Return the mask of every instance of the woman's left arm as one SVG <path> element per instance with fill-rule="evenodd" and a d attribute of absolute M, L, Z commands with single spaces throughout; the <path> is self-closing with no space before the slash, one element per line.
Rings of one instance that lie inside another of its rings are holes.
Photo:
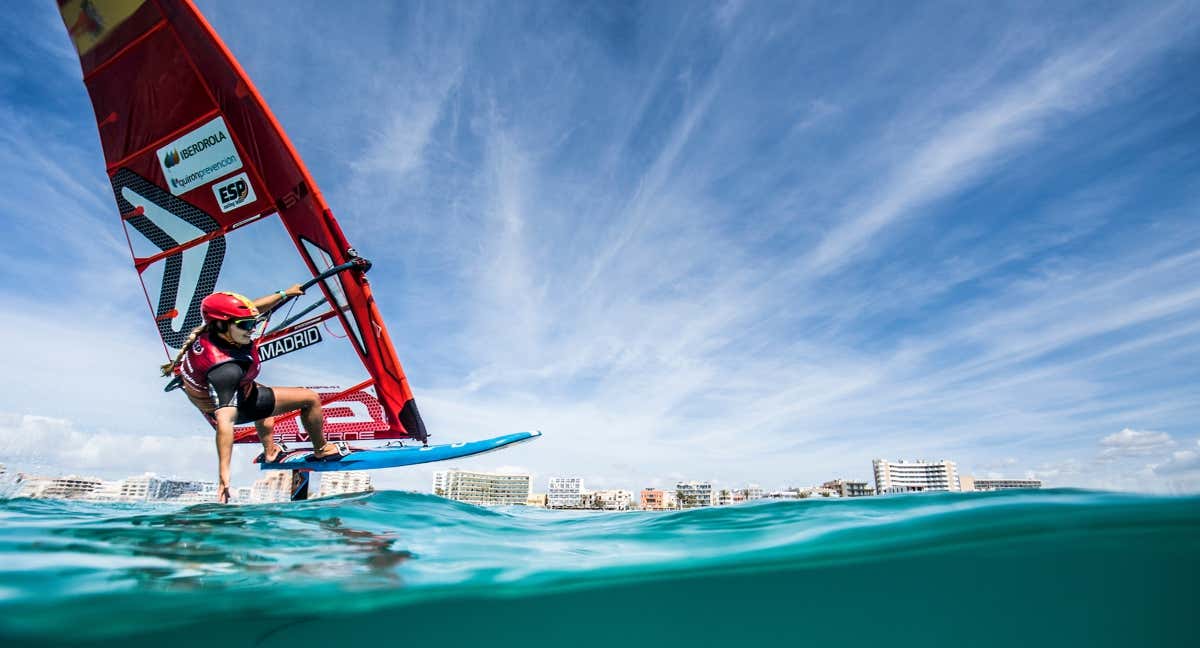
<path fill-rule="evenodd" d="M 284 290 L 281 290 L 253 301 L 254 305 L 259 311 L 264 312 L 270 311 L 287 297 L 304 295 L 304 291 L 301 288 L 300 284 L 296 284 Z"/>

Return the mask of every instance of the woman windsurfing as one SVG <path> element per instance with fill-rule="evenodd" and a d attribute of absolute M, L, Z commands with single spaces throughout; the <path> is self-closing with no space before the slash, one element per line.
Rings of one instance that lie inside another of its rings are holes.
<path fill-rule="evenodd" d="M 218 502 L 227 503 L 230 497 L 230 464 L 235 425 L 253 422 L 264 450 L 258 461 L 273 462 L 284 453 L 272 438 L 275 416 L 299 409 L 303 426 L 313 444 L 315 460 L 330 460 L 342 457 L 337 446 L 324 440 L 322 408 L 319 395 L 311 389 L 292 387 L 268 387 L 255 382 L 260 369 L 258 343 L 250 336 L 260 322 L 260 311 L 269 311 L 290 297 L 302 295 L 304 290 L 299 284 L 254 301 L 236 293 L 220 292 L 208 296 L 200 303 L 203 323 L 190 334 L 174 361 L 161 366 L 164 377 L 178 371 L 184 392 L 215 428 L 219 465 Z"/>

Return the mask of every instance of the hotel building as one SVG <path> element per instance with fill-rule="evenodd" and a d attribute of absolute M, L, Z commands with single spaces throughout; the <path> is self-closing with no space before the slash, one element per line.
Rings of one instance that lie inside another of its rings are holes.
<path fill-rule="evenodd" d="M 1042 489 L 1042 481 L 1035 479 L 977 478 L 965 476 L 961 480 L 963 491 L 990 491 L 1012 489 Z"/>
<path fill-rule="evenodd" d="M 552 508 L 577 508 L 583 505 L 583 482 L 581 478 L 573 477 L 554 477 L 549 480 L 547 496 L 547 507 Z"/>
<path fill-rule="evenodd" d="M 281 470 L 273 470 L 267 476 L 254 482 L 251 491 L 250 501 L 262 503 L 291 501 L 292 478 L 291 471 Z"/>
<path fill-rule="evenodd" d="M 119 481 L 104 481 L 95 489 L 83 496 L 83 499 L 93 502 L 117 502 L 121 501 L 121 490 L 123 486 L 123 480 Z"/>
<path fill-rule="evenodd" d="M 188 490 L 166 500 L 172 503 L 185 504 L 214 503 L 218 501 L 218 495 L 217 484 L 214 482 L 184 482 L 190 486 Z M 241 501 L 236 498 L 235 491 L 231 488 L 231 501 Z"/>
<path fill-rule="evenodd" d="M 127 478 L 121 482 L 119 497 L 122 501 L 144 501 L 157 497 L 162 482 L 149 472 L 140 476 Z"/>
<path fill-rule="evenodd" d="M 343 494 L 365 492 L 370 492 L 374 490 L 372 484 L 370 474 L 365 471 L 338 471 L 322 473 L 320 481 L 320 487 L 317 497 L 322 497 Z"/>
<path fill-rule="evenodd" d="M 677 482 L 675 491 L 678 504 L 680 509 L 696 508 L 713 506 L 716 501 L 711 482 L 691 481 L 692 482 Z"/>
<path fill-rule="evenodd" d="M 16 481 L 15 496 L 48 499 L 80 499 L 92 502 L 162 502 L 185 505 L 217 502 L 217 484 L 213 482 L 161 478 L 152 473 L 114 481 L 109 481 L 88 477 L 50 477 L 20 474 Z M 288 501 L 291 495 L 291 474 L 281 471 L 256 482 L 253 487 L 245 487 L 234 490 L 231 499 L 237 502 L 265 502 Z"/>
<path fill-rule="evenodd" d="M 507 505 L 525 505 L 531 493 L 531 475 L 488 473 L 452 469 L 447 471 L 434 472 L 433 487 L 434 494 L 458 501 L 484 506 Z"/>
<path fill-rule="evenodd" d="M 941 460 L 935 462 L 919 461 L 891 461 L 877 459 L 872 462 L 877 494 L 885 494 L 930 491 L 960 491 L 960 482 L 955 461 Z"/>
<path fill-rule="evenodd" d="M 159 481 L 157 492 L 152 498 L 191 503 L 210 502 L 215 502 L 217 494 L 217 484 L 213 482 L 189 480 L 164 479 Z"/>
<path fill-rule="evenodd" d="M 98 478 L 71 476 L 52 478 L 19 474 L 17 480 L 18 487 L 15 496 L 22 497 L 52 499 L 81 499 L 101 486 L 103 482 Z"/>

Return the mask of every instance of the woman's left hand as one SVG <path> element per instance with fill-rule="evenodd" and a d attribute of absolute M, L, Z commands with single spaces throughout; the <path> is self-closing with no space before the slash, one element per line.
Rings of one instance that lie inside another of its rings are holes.
<path fill-rule="evenodd" d="M 300 296 L 305 293 L 300 284 L 296 284 L 283 291 L 290 297 Z"/>

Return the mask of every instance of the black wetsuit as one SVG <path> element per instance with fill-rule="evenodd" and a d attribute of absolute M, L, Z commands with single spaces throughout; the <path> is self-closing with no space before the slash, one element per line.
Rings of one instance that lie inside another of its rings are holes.
<path fill-rule="evenodd" d="M 237 408 L 236 424 L 245 424 L 271 416 L 275 406 L 275 396 L 273 390 L 256 382 L 244 393 L 240 384 L 248 369 L 253 361 L 246 349 L 234 346 L 214 335 L 208 339 L 228 354 L 234 360 L 220 363 L 208 371 L 207 376 L 211 394 L 215 395 L 216 409 L 232 406 Z"/>

